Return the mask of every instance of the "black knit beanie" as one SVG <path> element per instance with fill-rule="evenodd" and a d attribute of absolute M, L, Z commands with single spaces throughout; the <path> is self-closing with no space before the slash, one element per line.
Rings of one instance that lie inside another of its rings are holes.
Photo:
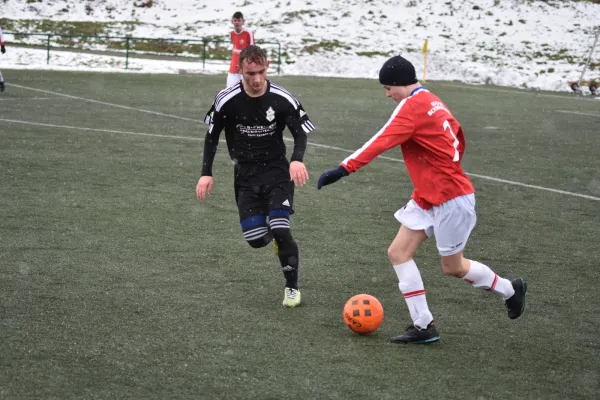
<path fill-rule="evenodd" d="M 379 81 L 382 85 L 389 86 L 406 86 L 417 83 L 418 80 L 416 74 L 414 66 L 406 59 L 400 56 L 394 56 L 385 62 L 379 72 Z"/>

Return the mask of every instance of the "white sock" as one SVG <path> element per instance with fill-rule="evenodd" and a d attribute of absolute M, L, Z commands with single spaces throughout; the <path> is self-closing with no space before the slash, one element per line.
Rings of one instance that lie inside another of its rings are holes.
<path fill-rule="evenodd" d="M 505 300 L 513 296 L 514 294 L 514 290 L 510 281 L 495 274 L 488 266 L 473 260 L 470 260 L 470 268 L 467 274 L 462 279 L 473 286 L 473 287 L 488 290 L 501 297 Z"/>
<path fill-rule="evenodd" d="M 393 267 L 398 277 L 399 283 L 399 288 L 403 295 L 407 304 L 414 325 L 421 328 L 426 328 L 433 319 L 433 317 L 428 307 L 423 282 L 420 273 L 415 262 L 411 260 Z"/>
<path fill-rule="evenodd" d="M 1 71 L 0 73 L 0 82 L 3 82 L 4 81 L 2 75 Z"/>

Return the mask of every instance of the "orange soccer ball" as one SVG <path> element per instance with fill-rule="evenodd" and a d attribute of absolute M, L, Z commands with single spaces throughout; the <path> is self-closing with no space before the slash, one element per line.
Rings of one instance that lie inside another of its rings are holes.
<path fill-rule="evenodd" d="M 359 294 L 350 298 L 346 303 L 343 312 L 344 321 L 353 332 L 360 334 L 368 334 L 374 332 L 381 324 L 384 318 L 384 313 L 382 305 L 377 298 L 367 294 Z"/>

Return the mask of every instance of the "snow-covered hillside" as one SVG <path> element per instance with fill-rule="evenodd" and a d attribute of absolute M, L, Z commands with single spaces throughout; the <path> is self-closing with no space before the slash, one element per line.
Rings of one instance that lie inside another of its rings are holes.
<path fill-rule="evenodd" d="M 40 0 L 31 3 L 20 0 L 1 0 L 0 14 L 13 29 L 39 31 L 40 26 L 26 20 L 105 21 L 103 34 L 197 39 L 205 37 L 226 37 L 233 11 L 243 11 L 248 27 L 254 30 L 258 39 L 281 42 L 284 53 L 282 68 L 283 74 L 361 77 L 376 77 L 379 67 L 389 56 L 400 52 L 412 61 L 420 72 L 424 70 L 421 48 L 425 39 L 429 39 L 429 53 L 427 61 L 427 78 L 433 80 L 453 80 L 555 90 L 569 90 L 565 81 L 578 78 L 594 38 L 595 29 L 600 29 L 600 4 L 552 0 L 531 2 L 526 0 L 211 0 L 153 0 L 151 7 L 138 7 L 149 0 Z M 46 60 L 44 51 L 12 48 L 0 61 L 1 67 L 44 67 Z M 152 63 L 137 61 L 141 69 L 147 71 L 155 69 Z M 586 76 L 600 78 L 600 65 Z M 94 64 L 94 56 L 72 56 Z M 595 63 L 600 64 L 600 45 L 595 53 Z"/>

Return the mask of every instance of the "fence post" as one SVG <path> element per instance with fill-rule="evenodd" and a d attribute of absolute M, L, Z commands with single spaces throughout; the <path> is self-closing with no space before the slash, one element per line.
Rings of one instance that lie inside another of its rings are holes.
<path fill-rule="evenodd" d="M 205 70 L 206 52 L 206 46 L 207 44 L 206 39 L 203 39 L 203 43 L 202 58 L 202 69 Z"/>
<path fill-rule="evenodd" d="M 51 36 L 49 33 L 47 36 L 47 65 L 49 65 L 50 57 L 50 40 Z"/>
<path fill-rule="evenodd" d="M 126 62 L 125 69 L 128 69 L 129 50 L 130 48 L 130 35 L 126 35 Z"/>

